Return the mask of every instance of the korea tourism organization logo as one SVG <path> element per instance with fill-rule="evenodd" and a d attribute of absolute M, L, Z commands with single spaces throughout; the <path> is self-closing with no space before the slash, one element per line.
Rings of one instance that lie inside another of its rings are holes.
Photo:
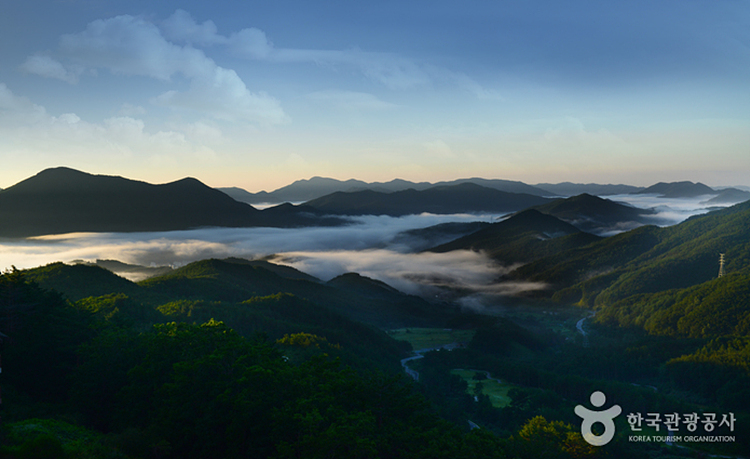
<path fill-rule="evenodd" d="M 614 405 L 608 409 L 599 411 L 591 410 L 581 405 L 577 405 L 574 409 L 575 413 L 583 419 L 581 430 L 582 435 L 585 441 L 594 446 L 603 446 L 610 442 L 614 437 L 616 428 L 614 422 L 614 418 L 621 414 L 622 410 L 619 405 Z M 598 391 L 591 393 L 590 401 L 593 406 L 598 408 L 603 406 L 606 401 L 606 397 L 604 393 Z M 604 427 L 604 431 L 600 436 L 593 433 L 592 428 L 595 423 L 601 423 Z"/>
<path fill-rule="evenodd" d="M 632 434 L 627 437 L 629 442 L 691 443 L 735 443 L 734 429 L 736 419 L 734 413 L 699 413 L 695 412 L 685 413 L 648 413 L 632 412 L 625 415 Z M 614 419 L 622 413 L 622 408 L 618 405 L 613 405 L 608 409 L 593 410 L 579 404 L 574 409 L 575 414 L 582 418 L 581 433 L 585 441 L 594 446 L 604 446 L 614 438 L 616 431 Z M 596 409 L 604 406 L 607 400 L 605 394 L 600 391 L 594 391 L 590 397 L 590 402 Z M 602 424 L 604 431 L 600 434 L 595 434 L 592 428 L 597 423 Z M 685 428 L 688 434 L 681 434 L 681 427 Z M 644 432 L 644 425 L 649 428 Z"/>

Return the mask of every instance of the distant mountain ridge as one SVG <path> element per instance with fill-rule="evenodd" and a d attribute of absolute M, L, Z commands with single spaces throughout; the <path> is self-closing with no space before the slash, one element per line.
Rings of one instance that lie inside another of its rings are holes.
<path fill-rule="evenodd" d="M 552 192 L 553 195 L 562 196 L 574 196 L 582 194 L 587 194 L 599 196 L 625 194 L 634 193 L 643 190 L 645 187 L 640 187 L 622 184 L 602 184 L 590 183 L 584 184 L 567 182 L 557 183 L 558 184 L 546 183 L 535 184 L 534 186 Z"/>
<path fill-rule="evenodd" d="M 551 192 L 519 182 L 473 178 L 433 184 L 425 182 L 415 183 L 398 179 L 383 183 L 368 183 L 357 180 L 340 181 L 318 177 L 297 182 L 271 193 L 285 204 L 259 210 L 193 178 L 157 185 L 116 176 L 94 175 L 64 167 L 45 170 L 15 185 L 0 191 L 0 237 L 26 237 L 77 232 L 121 232 L 182 230 L 206 227 L 292 227 L 341 225 L 346 221 L 334 215 L 382 215 L 399 216 L 424 213 L 446 214 L 465 213 L 510 213 L 536 206 L 546 206 L 543 210 L 575 224 L 581 229 L 603 234 L 609 225 L 617 231 L 645 223 L 646 212 L 606 201 L 589 194 L 573 197 L 563 203 L 552 204 Z M 699 182 L 657 183 L 637 193 L 654 193 L 667 197 L 713 196 L 703 204 L 717 206 L 749 199 L 750 193 L 733 188 L 716 191 Z M 289 204 L 300 193 L 321 194 L 340 187 L 348 187 L 351 191 L 336 191 L 298 205 Z M 244 200 L 253 195 L 235 187 L 229 190 Z"/>
<path fill-rule="evenodd" d="M 354 192 L 338 192 L 306 202 L 305 205 L 324 213 L 340 215 L 381 215 L 400 216 L 412 214 L 429 213 L 441 214 L 489 212 L 511 212 L 550 202 L 550 199 L 528 194 L 505 192 L 466 182 L 449 186 L 437 186 L 422 190 L 411 189 L 389 193 L 366 190 Z"/>
<path fill-rule="evenodd" d="M 699 182 L 695 183 L 688 181 L 683 181 L 679 182 L 672 182 L 670 183 L 660 182 L 637 192 L 634 194 L 656 194 L 662 197 L 673 198 L 679 198 L 694 197 L 704 195 L 718 194 L 718 192 L 707 186 Z"/>
<path fill-rule="evenodd" d="M 717 195 L 703 203 L 709 205 L 716 204 L 737 203 L 746 201 L 750 199 L 750 192 L 735 188 L 728 188 L 719 190 Z"/>
<path fill-rule="evenodd" d="M 300 180 L 271 192 L 262 191 L 257 193 L 250 193 L 243 189 L 235 187 L 225 188 L 216 188 L 237 200 L 251 204 L 291 202 L 305 202 L 338 192 L 353 192 L 367 190 L 388 193 L 403 191 L 410 189 L 420 191 L 439 186 L 450 186 L 465 183 L 471 183 L 502 191 L 516 193 L 524 193 L 539 196 L 552 195 L 548 191 L 517 181 L 475 178 L 462 179 L 434 183 L 424 182 L 412 182 L 400 179 L 395 179 L 388 182 L 366 182 L 354 179 L 344 181 L 316 176 L 309 179 Z"/>
<path fill-rule="evenodd" d="M 290 208 L 260 211 L 245 203 L 241 203 L 193 178 L 188 178 L 165 184 L 156 185 L 115 176 L 94 175 L 64 167 L 45 170 L 0 192 L 0 237 L 24 237 L 75 232 L 120 232 L 180 230 L 205 227 L 301 226 L 315 224 L 336 224 L 332 219 L 318 219 L 312 215 L 313 209 Z"/>
<path fill-rule="evenodd" d="M 389 193 L 411 189 L 420 191 L 439 186 L 450 186 L 466 183 L 470 183 L 506 192 L 531 194 L 536 196 L 551 197 L 557 196 L 568 197 L 584 194 L 603 196 L 626 194 L 656 194 L 666 197 L 692 197 L 704 194 L 719 195 L 723 190 L 715 190 L 701 183 L 693 183 L 688 181 L 667 183 L 661 182 L 649 187 L 635 186 L 624 184 L 571 183 L 573 182 L 527 184 L 523 182 L 497 179 L 469 178 L 432 183 L 428 182 L 415 182 L 399 179 L 395 179 L 388 182 L 367 182 L 355 179 L 343 180 L 316 176 L 309 179 L 302 179 L 270 192 L 264 191 L 253 193 L 237 187 L 223 187 L 218 189 L 239 201 L 251 204 L 276 204 L 284 202 L 305 202 L 338 192 L 352 192 L 368 190 L 385 193 Z M 723 202 L 740 202 L 750 198 L 740 194 L 748 190 L 740 190 L 736 188 L 726 188 L 735 190 L 734 194 L 726 194 L 727 198 Z"/>

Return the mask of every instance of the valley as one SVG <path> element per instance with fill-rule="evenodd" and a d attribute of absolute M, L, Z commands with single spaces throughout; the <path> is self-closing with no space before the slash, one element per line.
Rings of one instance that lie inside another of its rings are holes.
<path fill-rule="evenodd" d="M 305 456 L 347 445 L 343 456 L 382 456 L 399 450 L 397 457 L 693 457 L 696 450 L 736 457 L 750 450 L 750 347 L 748 336 L 750 313 L 750 203 L 707 204 L 706 189 L 696 184 L 660 185 L 644 194 L 595 196 L 587 194 L 551 199 L 518 182 L 472 181 L 406 190 L 337 191 L 299 205 L 283 204 L 260 211 L 190 181 L 187 185 L 225 204 L 207 203 L 218 215 L 165 227 L 157 207 L 124 226 L 106 213 L 91 214 L 101 203 L 64 198 L 64 206 L 77 205 L 78 217 L 46 234 L 44 219 L 19 212 L 20 203 L 43 202 L 39 197 L 17 197 L 44 183 L 40 193 L 96 193 L 115 210 L 124 206 L 98 187 L 116 186 L 117 195 L 171 190 L 55 169 L 59 181 L 32 181 L 0 191 L 0 215 L 9 215 L 0 245 L 0 332 L 11 339 L 3 345 L 3 435 L 14 452 L 44 439 L 74 454 L 96 457 L 283 457 Z M 733 426 L 717 426 L 715 432 L 736 437 L 732 443 L 676 445 L 631 443 L 628 413 L 693 413 L 732 416 Z M 617 436 L 606 448 L 594 449 L 580 437 L 574 406 L 587 403 L 593 391 L 602 391 L 626 413 L 615 420 Z M 247 213 L 257 220 L 221 220 L 222 205 L 232 214 Z M 470 208 L 462 200 L 476 200 L 477 192 L 496 203 Z M 575 440 L 540 442 L 548 433 Z M 725 255 L 724 275 L 718 277 L 719 252 Z M 484 185 L 516 187 L 516 191 L 504 191 Z"/>

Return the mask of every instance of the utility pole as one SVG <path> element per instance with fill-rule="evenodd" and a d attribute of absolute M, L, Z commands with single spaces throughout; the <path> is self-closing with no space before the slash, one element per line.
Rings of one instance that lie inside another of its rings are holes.
<path fill-rule="evenodd" d="M 720 253 L 720 257 L 719 262 L 720 264 L 718 277 L 720 278 L 724 276 L 725 272 L 724 271 L 725 255 L 724 253 Z"/>

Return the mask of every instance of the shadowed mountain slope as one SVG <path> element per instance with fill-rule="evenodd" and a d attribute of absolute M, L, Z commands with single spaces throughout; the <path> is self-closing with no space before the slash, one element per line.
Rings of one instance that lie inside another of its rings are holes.
<path fill-rule="evenodd" d="M 630 229 L 635 226 L 648 223 L 646 216 L 655 214 L 653 210 L 640 209 L 588 194 L 582 194 L 565 199 L 560 199 L 550 203 L 533 207 L 543 213 L 549 214 L 569 223 L 584 231 L 598 233 L 620 228 L 625 229 Z"/>
<path fill-rule="evenodd" d="M 142 283 L 132 283 L 98 266 L 54 264 L 23 271 L 24 277 L 45 289 L 53 289 L 60 293 L 82 313 L 97 316 L 109 322 L 148 330 L 153 323 L 172 322 L 203 323 L 212 319 L 222 321 L 238 332 L 248 337 L 260 332 L 275 340 L 285 335 L 303 332 L 327 338 L 329 343 L 342 346 L 322 350 L 341 358 L 348 364 L 364 368 L 373 366 L 399 371 L 398 359 L 402 358 L 407 346 L 390 338 L 383 332 L 368 324 L 351 319 L 352 311 L 343 314 L 326 304 L 311 301 L 301 296 L 283 292 L 266 295 L 242 297 L 242 282 L 246 286 L 253 282 L 263 283 L 279 276 L 245 260 L 235 259 L 224 264 L 209 260 L 188 266 L 189 275 L 183 276 L 181 284 L 188 292 L 177 294 L 172 290 Z M 212 287 L 231 288 L 233 293 L 220 295 Z M 388 296 L 407 296 L 382 285 Z M 355 303 L 363 297 L 343 294 L 339 294 Z M 244 276 L 229 272 L 233 268 L 248 270 Z M 319 287 L 328 289 L 333 296 L 339 290 L 316 283 Z M 289 276 L 296 276 L 293 269 L 279 271 Z M 218 298 L 244 298 L 241 300 L 219 301 Z M 283 278 L 275 281 L 277 286 L 283 285 Z M 294 351 L 287 349 L 288 355 L 294 355 Z"/>
<path fill-rule="evenodd" d="M 383 215 L 400 216 L 425 212 L 440 214 L 490 212 L 496 213 L 517 211 L 532 206 L 549 202 L 549 199 L 527 194 L 509 193 L 469 183 L 464 183 L 459 185 L 449 186 L 439 186 L 420 191 L 412 189 L 390 193 L 384 193 L 368 190 L 348 193 L 338 192 L 304 203 L 306 205 L 325 213 L 344 215 Z"/>
<path fill-rule="evenodd" d="M 704 202 L 704 203 L 709 205 L 716 204 L 738 203 L 743 202 L 750 200 L 750 192 L 742 190 L 735 188 L 728 188 L 726 189 L 720 190 L 716 196 Z"/>
<path fill-rule="evenodd" d="M 290 294 L 309 301 L 348 318 L 383 328 L 398 328 L 409 325 L 442 326 L 454 311 L 444 305 L 427 303 L 423 298 L 405 294 L 379 281 L 355 274 L 346 274 L 326 283 L 293 268 L 262 261 L 251 261 L 235 258 L 223 260 L 212 259 L 195 262 L 164 275 L 133 283 L 97 266 L 56 263 L 25 271 L 29 279 L 48 289 L 54 289 L 72 301 L 112 294 L 122 294 L 147 304 L 157 305 L 172 301 L 239 303 L 258 297 L 281 294 Z"/>
<path fill-rule="evenodd" d="M 447 252 L 455 250 L 465 250 L 482 251 L 492 258 L 507 264 L 531 261 L 564 250 L 589 244 L 601 238 L 581 231 L 575 227 L 553 216 L 544 214 L 534 209 L 529 209 L 521 212 L 501 222 L 493 224 L 476 232 L 429 250 L 435 252 Z"/>
<path fill-rule="evenodd" d="M 727 272 L 740 271 L 750 265 L 750 201 L 729 208 L 694 217 L 672 227 L 661 228 L 646 226 L 602 240 L 587 247 L 564 252 L 535 261 L 516 270 L 513 274 L 520 278 L 546 281 L 562 288 L 554 295 L 557 299 L 589 305 L 607 305 L 634 295 L 691 287 L 714 279 L 719 272 L 719 253 L 725 253 Z"/>
<path fill-rule="evenodd" d="M 144 292 L 137 284 L 123 278 L 100 266 L 80 264 L 70 265 L 58 262 L 44 266 L 27 270 L 25 272 L 28 279 L 33 281 L 45 288 L 55 290 L 71 301 L 76 301 L 87 297 L 108 295 L 114 293 L 121 293 L 133 297 L 143 297 Z"/>
<path fill-rule="evenodd" d="M 478 222 L 449 222 L 422 228 L 413 229 L 400 232 L 390 241 L 393 244 L 400 244 L 406 246 L 411 250 L 416 251 L 420 251 L 443 244 L 447 243 L 460 237 L 468 235 L 492 225 L 488 222 Z"/>
<path fill-rule="evenodd" d="M 669 183 L 661 182 L 636 192 L 635 194 L 656 194 L 668 198 L 684 198 L 705 195 L 714 195 L 719 193 L 702 183 L 695 183 L 688 181 L 682 181 L 680 182 L 673 182 Z"/>
<path fill-rule="evenodd" d="M 341 289 L 337 283 L 325 284 L 314 278 L 303 274 L 292 276 L 293 268 L 275 267 L 273 272 L 260 264 L 248 263 L 244 261 L 211 259 L 192 263 L 167 275 L 148 279 L 138 284 L 157 295 L 193 300 L 230 301 L 242 301 L 257 296 L 264 296 L 284 292 L 306 299 L 336 311 L 352 319 L 386 328 L 397 328 L 407 323 L 433 324 L 442 322 L 446 316 L 443 307 L 431 304 L 418 297 L 404 294 L 388 286 L 369 279 L 365 282 L 371 289 L 377 287 L 383 290 L 382 295 L 363 294 L 356 289 L 348 288 Z"/>
<path fill-rule="evenodd" d="M 321 223 L 307 212 L 294 208 L 281 211 L 261 212 L 246 204 L 241 203 L 193 178 L 186 178 L 172 183 L 155 185 L 113 176 L 93 175 L 67 168 L 61 167 L 42 171 L 36 175 L 0 192 L 0 236 L 23 237 L 74 232 L 124 232 L 181 230 L 202 227 L 297 226 Z"/>

